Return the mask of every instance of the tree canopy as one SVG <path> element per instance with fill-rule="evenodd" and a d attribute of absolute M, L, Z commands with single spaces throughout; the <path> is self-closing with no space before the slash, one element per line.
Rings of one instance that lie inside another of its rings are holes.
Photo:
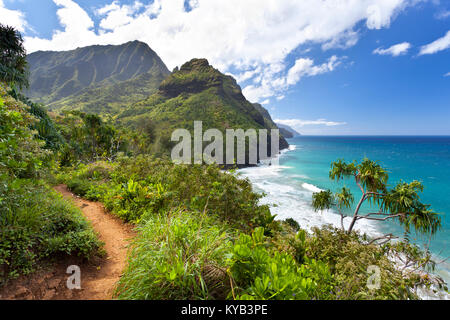
<path fill-rule="evenodd" d="M 12 86 L 17 85 L 19 88 L 28 87 L 28 70 L 26 56 L 26 51 L 23 44 L 23 39 L 19 31 L 13 27 L 0 24 L 0 80 L 5 82 Z"/>
<path fill-rule="evenodd" d="M 420 194 L 423 190 L 423 186 L 421 182 L 415 181 L 408 183 L 401 181 L 392 188 L 388 188 L 388 182 L 389 176 L 387 170 L 375 161 L 366 158 L 360 163 L 353 162 L 348 163 L 343 160 L 339 160 L 332 163 L 329 175 L 330 179 L 337 182 L 346 178 L 353 178 L 356 184 L 360 188 L 362 194 L 354 210 L 352 220 L 347 231 L 350 233 L 353 229 L 355 224 L 358 220 L 365 219 L 379 221 L 385 221 L 391 219 L 396 219 L 405 229 L 407 233 L 413 228 L 416 232 L 424 234 L 434 234 L 441 228 L 441 219 L 438 213 L 434 212 L 430 207 L 430 205 L 424 204 L 420 201 Z M 333 208 L 337 209 L 341 216 L 342 227 L 344 228 L 343 220 L 349 216 L 343 215 L 343 210 L 352 208 L 355 202 L 352 192 L 347 187 L 342 187 L 340 191 L 333 193 L 329 190 L 318 192 L 313 195 L 313 206 L 316 211 Z M 361 209 L 364 202 L 367 202 L 373 206 L 378 207 L 379 210 L 368 210 L 373 212 L 362 213 Z"/>

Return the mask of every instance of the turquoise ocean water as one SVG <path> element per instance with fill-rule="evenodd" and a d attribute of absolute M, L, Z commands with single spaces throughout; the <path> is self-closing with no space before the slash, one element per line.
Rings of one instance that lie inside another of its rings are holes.
<path fill-rule="evenodd" d="M 340 217 L 332 210 L 320 213 L 314 212 L 311 207 L 312 193 L 324 189 L 336 190 L 339 185 L 329 180 L 328 175 L 331 162 L 340 159 L 360 161 L 365 157 L 378 161 L 389 170 L 390 184 L 393 185 L 401 180 L 408 182 L 418 180 L 424 184 L 425 188 L 421 198 L 424 203 L 430 204 L 436 212 L 442 213 L 442 230 L 430 241 L 430 248 L 438 262 L 450 256 L 450 136 L 445 137 L 357 136 L 302 136 L 288 140 L 291 146 L 290 151 L 283 151 L 278 166 L 262 166 L 240 170 L 242 176 L 249 178 L 257 191 L 267 193 L 262 203 L 273 204 L 271 210 L 279 219 L 294 218 L 306 229 L 325 224 L 340 226 Z M 372 236 L 384 233 L 393 233 L 399 236 L 403 234 L 401 227 L 394 222 L 377 222 L 360 220 L 355 228 Z M 447 261 L 438 265 L 438 273 L 450 284 L 450 265 Z M 353 191 L 356 201 L 360 198 L 360 192 L 351 179 L 343 183 Z M 412 239 L 421 244 L 428 244 L 430 239 L 412 234 Z"/>

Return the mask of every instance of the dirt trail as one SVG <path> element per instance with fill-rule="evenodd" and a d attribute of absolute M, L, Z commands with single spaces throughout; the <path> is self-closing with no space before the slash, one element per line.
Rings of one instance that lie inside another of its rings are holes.
<path fill-rule="evenodd" d="M 111 299 L 114 288 L 122 273 L 126 266 L 127 256 L 127 245 L 129 241 L 135 234 L 131 226 L 125 224 L 117 218 L 106 212 L 102 204 L 85 200 L 77 197 L 73 194 L 64 185 L 60 185 L 54 188 L 67 198 L 72 198 L 81 209 L 86 218 L 91 222 L 101 241 L 105 243 L 104 248 L 106 252 L 106 256 L 96 272 L 89 272 L 83 276 L 83 270 L 81 270 L 82 276 L 82 293 L 83 299 L 95 300 L 96 299 Z"/>
<path fill-rule="evenodd" d="M 42 299 L 46 300 L 55 299 L 90 300 L 106 300 L 111 299 L 115 286 L 126 266 L 127 256 L 127 247 L 129 240 L 135 236 L 132 226 L 124 223 L 112 215 L 107 213 L 102 204 L 81 199 L 69 191 L 65 185 L 59 185 L 54 188 L 68 199 L 73 200 L 82 211 L 84 215 L 92 224 L 100 239 L 105 245 L 106 256 L 101 258 L 97 257 L 88 262 L 83 262 L 76 258 L 70 258 L 46 269 L 27 277 L 22 277 L 14 281 L 0 292 L 0 299 Z M 72 264 L 80 266 L 81 272 L 81 290 L 69 290 L 66 286 L 66 280 L 70 275 L 66 274 L 66 268 Z"/>

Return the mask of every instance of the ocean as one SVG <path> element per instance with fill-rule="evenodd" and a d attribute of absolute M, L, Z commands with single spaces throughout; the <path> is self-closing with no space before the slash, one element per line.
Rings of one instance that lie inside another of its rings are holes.
<path fill-rule="evenodd" d="M 430 204 L 434 211 L 442 214 L 442 229 L 431 239 L 413 234 L 410 239 L 419 244 L 430 244 L 430 249 L 438 263 L 437 272 L 450 284 L 450 265 L 448 261 L 440 262 L 450 256 L 450 136 L 305 136 L 289 139 L 290 149 L 282 151 L 278 167 L 263 164 L 257 167 L 238 170 L 242 177 L 248 177 L 256 191 L 266 193 L 261 203 L 270 204 L 272 213 L 277 215 L 277 219 L 293 218 L 304 228 L 309 230 L 313 227 L 328 224 L 340 227 L 340 216 L 332 210 L 321 212 L 314 212 L 311 206 L 313 192 L 328 189 L 336 191 L 339 186 L 344 185 L 351 189 L 357 202 L 362 194 L 351 179 L 339 184 L 331 181 L 328 176 L 331 163 L 339 159 L 360 161 L 365 157 L 377 161 L 389 171 L 389 185 L 393 186 L 401 180 L 408 182 L 415 180 L 421 181 L 425 187 L 421 197 L 423 203 Z M 355 229 L 371 236 L 392 233 L 399 236 L 403 235 L 402 228 L 395 222 L 382 222 L 359 220 Z M 345 219 L 347 226 L 350 219 Z"/>

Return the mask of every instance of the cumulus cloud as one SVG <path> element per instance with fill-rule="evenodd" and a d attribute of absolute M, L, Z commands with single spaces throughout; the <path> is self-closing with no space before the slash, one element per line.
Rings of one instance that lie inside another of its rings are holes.
<path fill-rule="evenodd" d="M 432 54 L 442 51 L 446 49 L 450 48 L 450 29 L 446 34 L 446 35 L 441 38 L 440 38 L 429 44 L 422 46 L 420 50 L 419 55 Z"/>
<path fill-rule="evenodd" d="M 333 71 L 340 63 L 340 62 L 336 56 L 332 56 L 327 63 L 318 66 L 314 65 L 314 61 L 310 59 L 301 58 L 297 59 L 293 67 L 289 69 L 286 80 L 287 85 L 291 85 L 295 84 L 304 76 L 313 76 L 327 72 Z"/>
<path fill-rule="evenodd" d="M 332 71 L 341 63 L 344 58 L 339 58 L 336 56 L 332 56 L 324 63 L 317 65 L 315 64 L 313 59 L 307 58 L 300 58 L 295 61 L 294 65 L 287 70 L 284 65 L 271 65 L 263 70 L 258 77 L 254 79 L 253 84 L 246 86 L 243 90 L 244 95 L 251 101 L 257 101 L 262 98 L 266 99 L 267 97 L 277 96 L 277 100 L 281 100 L 285 97 L 283 93 L 292 86 L 299 82 L 303 77 L 314 76 Z"/>
<path fill-rule="evenodd" d="M 130 23 L 134 20 L 136 11 L 138 13 L 140 9 L 144 7 L 144 6 L 141 2 L 137 1 L 132 5 L 122 5 L 117 1 L 112 2 L 112 3 L 101 8 L 96 11 L 97 15 L 104 17 L 100 23 L 100 27 L 103 31 L 110 30 L 112 31 L 119 27 L 124 26 Z"/>
<path fill-rule="evenodd" d="M 58 6 L 57 15 L 63 30 L 54 32 L 51 38 L 25 37 L 25 43 L 28 51 L 47 50 L 69 50 L 77 47 L 95 44 L 119 44 L 132 40 L 144 41 L 159 54 L 170 69 L 196 57 L 204 57 L 223 72 L 233 72 L 241 82 L 252 82 L 244 88 L 250 99 L 257 101 L 263 101 L 275 94 L 281 96 L 280 92 L 305 76 L 310 76 L 332 71 L 329 66 L 330 61 L 317 65 L 311 64 L 310 59 L 304 57 L 293 71 L 286 61 L 288 55 L 298 48 L 305 52 L 314 44 L 321 45 L 323 50 L 334 48 L 347 48 L 356 44 L 360 34 L 356 27 L 362 28 L 363 24 L 369 29 L 377 29 L 389 27 L 391 22 L 406 6 L 416 3 L 418 0 L 325 0 L 321 1 L 313 0 L 191 0 L 186 7 L 184 0 L 155 0 L 150 4 L 138 1 L 130 5 L 125 5 L 116 0 L 96 10 L 98 22 L 95 30 L 93 19 L 73 0 L 53 0 Z M 291 76 L 287 77 L 287 71 L 291 71 Z"/>
<path fill-rule="evenodd" d="M 411 44 L 407 42 L 403 42 L 392 46 L 386 49 L 378 48 L 373 51 L 374 54 L 385 55 L 390 55 L 395 57 L 398 56 L 406 54 L 411 47 Z"/>
<path fill-rule="evenodd" d="M 444 73 L 444 77 L 450 77 L 450 72 L 449 72 L 445 74 Z"/>
<path fill-rule="evenodd" d="M 324 126 L 331 127 L 336 126 L 345 125 L 348 123 L 344 122 L 341 122 L 329 121 L 325 119 L 312 120 L 292 119 L 274 119 L 275 122 L 293 127 L 294 129 L 299 128 L 301 128 L 307 126 Z"/>
<path fill-rule="evenodd" d="M 0 14 L 1 20 L 0 22 L 5 25 L 8 25 L 14 27 L 21 32 L 23 32 L 27 29 L 29 28 L 27 23 L 25 19 L 25 15 L 20 11 L 14 10 L 10 10 L 5 7 L 3 0 L 0 0 Z"/>

